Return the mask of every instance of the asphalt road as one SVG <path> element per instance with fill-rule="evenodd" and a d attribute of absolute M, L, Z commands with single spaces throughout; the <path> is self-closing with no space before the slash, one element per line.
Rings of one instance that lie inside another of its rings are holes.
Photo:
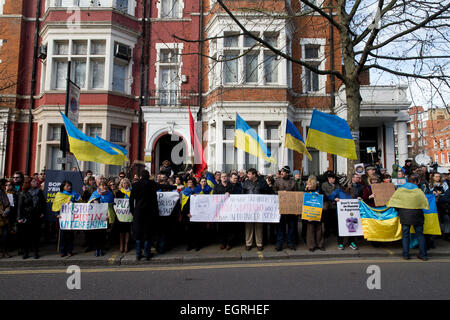
<path fill-rule="evenodd" d="M 125 300 L 129 299 L 162 300 L 268 300 L 321 300 L 336 299 L 353 300 L 378 299 L 382 300 L 401 299 L 450 299 L 450 259 L 446 258 L 430 260 L 426 263 L 415 258 L 408 261 L 394 259 L 320 260 L 275 261 L 269 262 L 187 265 L 153 266 L 137 267 L 81 268 L 80 281 L 81 289 L 68 289 L 67 284 L 68 278 L 72 276 L 70 283 L 76 284 L 73 274 L 66 273 L 67 269 L 0 270 L 0 300 L 32 299 L 70 299 L 89 300 L 104 299 Z M 368 289 L 368 281 L 370 286 L 376 288 Z"/>

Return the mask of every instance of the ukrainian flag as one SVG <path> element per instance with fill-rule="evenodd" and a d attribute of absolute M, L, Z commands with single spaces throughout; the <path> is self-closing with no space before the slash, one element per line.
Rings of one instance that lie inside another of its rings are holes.
<path fill-rule="evenodd" d="M 113 165 L 122 165 L 128 160 L 127 157 L 128 152 L 124 148 L 112 143 L 98 137 L 93 138 L 86 135 L 74 126 L 68 118 L 61 112 L 67 133 L 70 146 L 70 152 L 73 153 L 77 160 L 84 161 L 90 161 Z"/>
<path fill-rule="evenodd" d="M 310 161 L 312 161 L 312 158 L 305 145 L 305 143 L 297 128 L 295 126 L 291 121 L 287 119 L 286 129 L 285 142 L 285 147 L 296 151 L 299 153 L 303 153 L 307 156 Z"/>
<path fill-rule="evenodd" d="M 361 220 L 364 236 L 368 241 L 374 241 L 387 242 L 396 241 L 402 239 L 402 229 L 398 215 L 398 212 L 393 208 L 384 207 L 372 208 L 360 200 L 360 208 Z"/>
<path fill-rule="evenodd" d="M 424 217 L 423 233 L 425 234 L 434 235 L 441 235 L 441 231 L 438 214 L 435 196 L 432 194 L 425 194 L 426 197 L 428 201 L 429 206 L 429 210 L 423 209 Z M 411 233 L 415 233 L 414 228 L 415 227 L 411 226 Z"/>
<path fill-rule="evenodd" d="M 213 177 L 211 173 L 207 172 L 206 175 L 207 182 L 208 186 L 212 188 L 213 189 L 216 184 L 217 184 L 214 177 Z"/>
<path fill-rule="evenodd" d="M 306 144 L 307 147 L 313 147 L 318 150 L 332 154 L 335 154 L 348 159 L 356 160 L 357 158 L 355 145 L 348 123 L 343 119 L 335 115 L 328 114 L 315 110 L 314 109 L 307 137 Z"/>
<path fill-rule="evenodd" d="M 263 141 L 251 127 L 237 114 L 236 115 L 235 140 L 235 147 L 255 156 L 263 158 L 266 162 L 276 163 L 275 158 L 271 157 L 271 153 L 268 149 Z"/>
<path fill-rule="evenodd" d="M 62 191 L 64 192 L 58 192 L 55 196 L 52 206 L 52 211 L 57 212 L 61 210 L 62 205 L 67 203 L 70 202 L 74 202 L 79 201 L 80 197 L 80 195 L 79 194 L 75 192 L 69 193 L 66 191 Z"/>

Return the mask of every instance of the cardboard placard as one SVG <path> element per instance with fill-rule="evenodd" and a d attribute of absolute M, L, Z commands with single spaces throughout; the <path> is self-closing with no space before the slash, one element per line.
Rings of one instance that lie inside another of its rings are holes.
<path fill-rule="evenodd" d="M 372 192 L 375 196 L 374 198 L 375 204 L 376 207 L 383 206 L 388 202 L 394 193 L 395 191 L 395 185 L 391 183 L 379 183 L 375 184 L 371 184 Z"/>
<path fill-rule="evenodd" d="M 304 192 L 290 191 L 279 191 L 278 194 L 279 206 L 279 210 L 280 214 L 290 214 L 301 215 L 303 202 Z"/>

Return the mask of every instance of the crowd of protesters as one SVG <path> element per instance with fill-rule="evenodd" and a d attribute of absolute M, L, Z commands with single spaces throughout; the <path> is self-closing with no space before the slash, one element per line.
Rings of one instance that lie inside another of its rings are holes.
<path fill-rule="evenodd" d="M 121 253 L 128 253 L 134 245 L 137 259 L 151 259 L 153 246 L 159 254 L 179 245 L 186 245 L 187 250 L 199 250 L 206 245 L 218 243 L 220 250 L 230 250 L 235 246 L 244 244 L 247 252 L 256 246 L 257 250 L 264 250 L 264 244 L 274 244 L 277 251 L 281 251 L 285 247 L 295 251 L 299 243 L 305 243 L 306 249 L 312 252 L 316 250 L 325 251 L 325 238 L 337 237 L 337 248 L 342 251 L 347 246 L 356 251 L 363 237 L 339 237 L 336 203 L 343 199 L 360 199 L 370 206 L 375 206 L 371 185 L 375 183 L 386 183 L 395 178 L 413 182 L 426 194 L 433 194 L 436 198 L 439 216 L 442 227 L 443 239 L 450 241 L 450 183 L 448 175 L 428 171 L 427 166 L 413 166 L 409 159 L 403 167 L 394 165 L 391 175 L 377 162 L 366 167 L 363 174 L 356 173 L 349 177 L 328 171 L 321 175 L 304 177 L 298 170 L 292 171 L 287 165 L 275 173 L 263 176 L 255 169 L 210 173 L 215 181 L 211 187 L 206 176 L 196 174 L 189 168 L 184 172 L 174 173 L 169 161 L 165 161 L 158 174 L 154 176 L 144 169 L 139 176 L 127 177 L 123 171 L 116 177 L 108 179 L 101 175 L 94 176 L 91 171 L 86 172 L 83 187 L 80 194 L 73 192 L 71 181 L 62 181 L 60 192 L 69 195 L 71 202 L 92 202 L 113 204 L 115 198 L 130 198 L 130 210 L 133 216 L 133 222 L 121 222 L 114 218 L 114 213 L 108 215 L 108 229 L 83 231 L 58 230 L 58 222 L 45 219 L 46 200 L 43 192 L 45 173 L 35 174 L 31 177 L 24 176 L 21 172 L 15 172 L 12 178 L 0 180 L 0 224 L 2 257 L 11 257 L 11 250 L 15 250 L 25 259 L 34 254 L 34 258 L 39 258 L 39 248 L 42 238 L 48 239 L 57 238 L 61 257 L 74 255 L 74 240 L 76 236 L 83 240 L 82 250 L 101 257 L 108 250 L 115 250 L 117 244 Z M 189 197 L 196 194 L 276 194 L 280 191 L 299 191 L 319 193 L 325 196 L 321 221 L 304 221 L 297 215 L 281 215 L 279 223 L 210 223 L 190 222 Z M 157 191 L 180 192 L 180 199 L 169 216 L 158 216 Z M 427 250 L 435 247 L 433 237 L 425 235 Z M 54 212 L 55 217 L 59 218 L 59 212 Z M 378 242 L 373 242 L 373 246 L 380 246 Z"/>

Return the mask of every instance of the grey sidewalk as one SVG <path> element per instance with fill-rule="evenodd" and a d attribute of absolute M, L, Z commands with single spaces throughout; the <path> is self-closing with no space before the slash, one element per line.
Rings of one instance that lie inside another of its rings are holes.
<path fill-rule="evenodd" d="M 71 265 L 86 266 L 114 266 L 184 264 L 217 262 L 278 260 L 283 259 L 349 259 L 391 257 L 402 257 L 401 241 L 382 243 L 380 247 L 374 247 L 365 240 L 359 240 L 359 250 L 353 250 L 347 246 L 344 250 L 338 250 L 335 236 L 326 239 L 325 247 L 326 251 L 317 250 L 313 252 L 308 251 L 305 245 L 301 242 L 295 251 L 287 248 L 279 252 L 276 251 L 274 245 L 266 245 L 263 251 L 258 251 L 254 248 L 247 252 L 244 245 L 237 246 L 228 251 L 219 249 L 219 244 L 212 244 L 198 251 L 192 250 L 187 252 L 185 246 L 179 246 L 172 249 L 163 254 L 159 254 L 152 248 L 154 256 L 149 262 L 145 259 L 136 262 L 134 248 L 131 248 L 129 253 L 123 254 L 119 252 L 118 247 L 113 247 L 101 257 L 95 257 L 94 252 L 84 253 L 84 248 L 75 245 L 74 256 L 61 258 L 56 252 L 55 246 L 44 246 L 41 250 L 39 259 L 30 258 L 24 259 L 15 252 L 11 253 L 14 257 L 8 258 L 0 258 L 0 268 L 23 268 L 46 267 L 62 267 Z M 450 242 L 439 239 L 435 239 L 436 248 L 428 251 L 429 258 L 450 257 Z M 418 253 L 418 249 L 410 249 L 412 260 Z"/>

